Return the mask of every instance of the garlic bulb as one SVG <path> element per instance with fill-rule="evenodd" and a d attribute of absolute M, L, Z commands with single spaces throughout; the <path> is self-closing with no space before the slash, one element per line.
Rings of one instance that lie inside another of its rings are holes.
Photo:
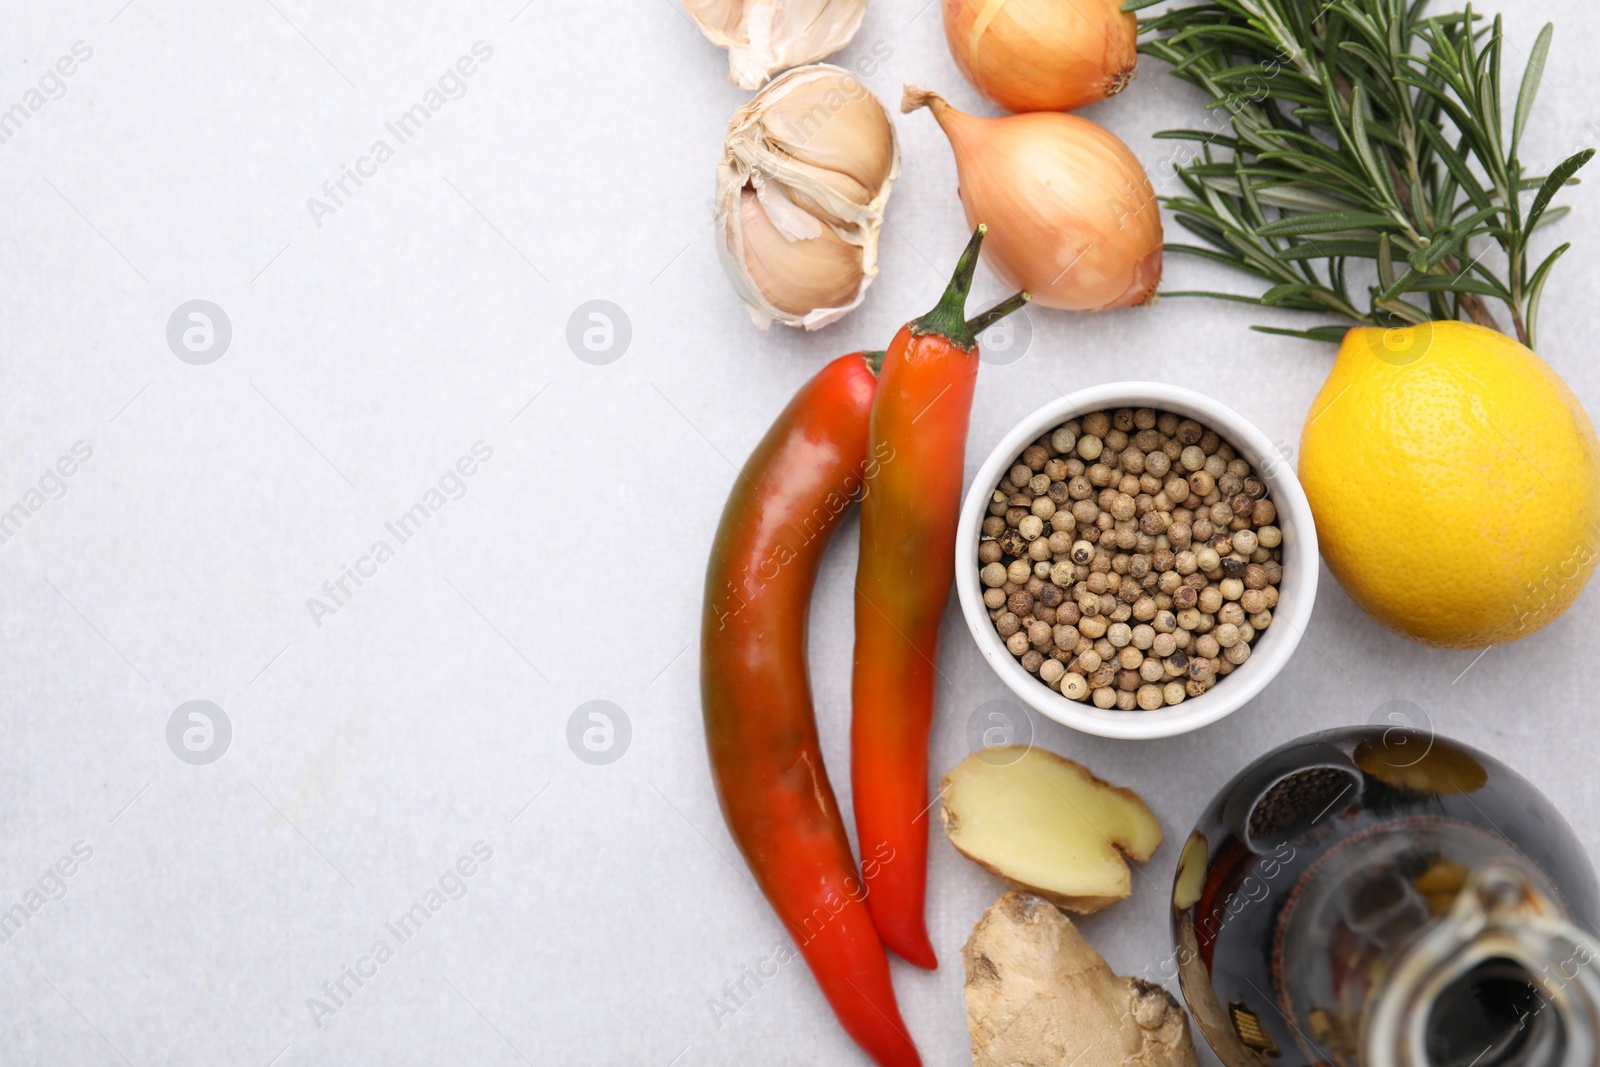
<path fill-rule="evenodd" d="M 730 79 L 743 89 L 755 89 L 764 84 L 773 72 L 816 61 L 846 46 L 859 29 L 865 12 L 866 0 L 684 0 L 684 9 L 706 37 L 729 54 Z"/>
<path fill-rule="evenodd" d="M 884 105 L 852 74 L 832 65 L 819 64 L 785 72 L 733 115 L 718 172 L 716 215 L 722 264 L 757 325 L 765 330 L 775 318 L 786 325 L 818 330 L 858 306 L 877 271 L 877 244 L 884 211 L 899 166 L 894 130 Z"/>

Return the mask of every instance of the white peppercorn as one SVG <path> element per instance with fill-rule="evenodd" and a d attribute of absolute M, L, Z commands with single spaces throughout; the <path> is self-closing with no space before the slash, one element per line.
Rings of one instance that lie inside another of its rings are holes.
<path fill-rule="evenodd" d="M 1060 425 L 1028 446 L 991 495 L 977 552 L 986 611 L 1011 654 L 1052 689 L 1103 708 L 1150 709 L 1199 696 L 1239 665 L 1277 602 L 1282 538 L 1264 483 L 1230 445 L 1195 421 L 1150 409 L 1095 412 Z"/>

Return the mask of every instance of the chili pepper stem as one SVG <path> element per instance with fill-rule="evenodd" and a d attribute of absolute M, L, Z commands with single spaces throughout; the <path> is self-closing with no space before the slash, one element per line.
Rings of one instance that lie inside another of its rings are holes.
<path fill-rule="evenodd" d="M 965 323 L 967 328 L 975 337 L 1005 317 L 1018 310 L 1031 300 L 1031 294 L 1026 291 L 1020 291 Z"/>
<path fill-rule="evenodd" d="M 867 367 L 874 377 L 878 376 L 887 353 L 883 349 L 873 351 L 863 351 L 861 355 Z"/>
<path fill-rule="evenodd" d="M 965 304 L 970 291 L 982 241 L 988 229 L 985 224 L 979 223 L 962 253 L 947 288 L 934 308 L 924 315 L 908 324 L 912 335 L 934 334 L 943 337 L 964 350 L 970 350 L 977 345 L 976 335 L 969 327 L 965 318 Z"/>

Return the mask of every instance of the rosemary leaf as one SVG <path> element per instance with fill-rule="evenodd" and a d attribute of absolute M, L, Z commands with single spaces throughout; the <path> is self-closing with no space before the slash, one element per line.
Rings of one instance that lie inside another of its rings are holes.
<path fill-rule="evenodd" d="M 1567 213 L 1552 200 L 1594 153 L 1581 151 L 1542 177 L 1529 177 L 1519 156 L 1555 35 L 1546 25 L 1532 44 L 1514 101 L 1507 103 L 1500 74 L 1505 47 L 1501 23 L 1472 9 L 1429 14 L 1429 0 L 1194 0 L 1141 19 L 1141 53 L 1171 64 L 1171 74 L 1205 92 L 1213 129 L 1169 130 L 1156 136 L 1198 145 L 1197 151 L 1175 155 L 1173 170 L 1187 194 L 1162 196 L 1163 203 L 1201 243 L 1168 249 L 1225 264 L 1260 279 L 1260 295 L 1185 293 L 1333 314 L 1361 324 L 1394 325 L 1452 316 L 1496 324 L 1490 302 L 1506 306 L 1517 337 L 1531 344 L 1545 283 L 1566 245 L 1538 261 L 1531 253 L 1531 238 Z M 1336 339 L 1338 327 L 1271 331 L 1321 340 Z M 1346 274 L 1366 262 L 1378 284 Z M 1126 0 L 1127 12 L 1149 8 L 1155 0 Z"/>

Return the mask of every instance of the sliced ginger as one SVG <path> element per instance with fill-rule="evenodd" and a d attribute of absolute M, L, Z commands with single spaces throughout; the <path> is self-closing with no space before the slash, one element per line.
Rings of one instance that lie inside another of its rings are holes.
<path fill-rule="evenodd" d="M 1041 749 L 1016 747 L 986 750 L 970 756 L 945 776 L 943 810 L 944 829 L 957 850 L 1009 884 L 1038 895 L 1063 908 L 1087 915 L 1129 895 L 1132 883 L 1125 857 L 1141 862 L 1149 859 L 1163 839 L 1159 823 L 1144 802 L 1132 791 L 1103 782 L 1077 763 Z"/>

